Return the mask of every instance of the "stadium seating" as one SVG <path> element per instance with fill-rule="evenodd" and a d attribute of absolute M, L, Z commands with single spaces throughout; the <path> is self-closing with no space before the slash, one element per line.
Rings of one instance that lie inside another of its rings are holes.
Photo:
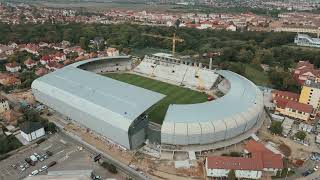
<path fill-rule="evenodd" d="M 193 66 L 162 61 L 145 56 L 144 60 L 133 70 L 136 72 L 152 76 L 162 80 L 174 82 L 178 85 L 183 84 L 187 86 L 195 88 L 202 87 L 207 90 L 211 89 L 217 80 L 219 75 L 215 73 L 215 71 L 203 68 L 200 68 Z"/>

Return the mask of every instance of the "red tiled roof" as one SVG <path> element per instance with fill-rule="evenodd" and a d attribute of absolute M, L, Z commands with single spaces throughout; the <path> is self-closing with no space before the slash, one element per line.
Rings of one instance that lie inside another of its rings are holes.
<path fill-rule="evenodd" d="M 30 58 L 28 58 L 25 62 L 24 60 L 24 64 L 27 65 L 32 65 L 37 63 L 38 62 L 34 61 Z"/>
<path fill-rule="evenodd" d="M 45 68 L 40 68 L 34 73 L 39 76 L 40 76 L 44 75 L 48 73 L 48 70 Z"/>
<path fill-rule="evenodd" d="M 278 96 L 274 97 L 273 102 L 277 105 L 275 106 L 282 108 L 283 110 L 286 106 L 289 100 L 289 99 L 282 98 Z"/>
<path fill-rule="evenodd" d="M 310 68 L 314 69 L 314 65 L 312 64 L 308 61 L 299 61 L 296 67 L 296 69 Z"/>
<path fill-rule="evenodd" d="M 312 113 L 313 109 L 312 105 L 305 104 L 293 101 L 288 101 L 287 105 L 285 106 L 288 108 L 303 112 L 311 114 L 309 113 Z"/>
<path fill-rule="evenodd" d="M 45 61 L 49 61 L 53 59 L 48 55 L 45 55 L 41 57 L 41 60 Z"/>
<path fill-rule="evenodd" d="M 282 156 L 280 154 L 266 153 L 261 153 L 262 157 L 263 166 L 264 168 L 268 168 L 283 169 L 283 163 Z M 253 153 L 253 156 L 256 156 L 254 155 L 259 153 Z"/>
<path fill-rule="evenodd" d="M 5 64 L 6 67 L 13 68 L 19 66 L 16 62 L 11 62 L 13 63 L 9 63 Z"/>
<path fill-rule="evenodd" d="M 207 157 L 207 165 L 209 169 L 220 169 L 239 170 L 262 170 L 263 168 L 263 166 L 262 159 L 247 158 L 241 157 L 235 157 L 217 156 L 211 156 Z"/>
<path fill-rule="evenodd" d="M 291 98 L 297 101 L 298 101 L 298 100 L 300 96 L 299 94 L 287 91 L 283 91 L 275 90 L 271 93 L 286 97 Z"/>
<path fill-rule="evenodd" d="M 265 147 L 264 144 L 256 142 L 255 140 L 250 140 L 245 144 L 244 149 L 245 149 L 249 152 L 251 153 L 254 152 L 266 152 L 273 153 Z"/>

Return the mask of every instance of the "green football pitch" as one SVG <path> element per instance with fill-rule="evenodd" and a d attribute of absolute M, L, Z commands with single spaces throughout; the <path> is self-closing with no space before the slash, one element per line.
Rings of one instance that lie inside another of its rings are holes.
<path fill-rule="evenodd" d="M 190 104 L 199 103 L 207 101 L 207 94 L 203 93 L 186 88 L 170 84 L 149 78 L 133 74 L 123 73 L 112 73 L 103 75 L 123 82 L 124 82 L 140 87 L 156 92 L 166 95 L 166 97 L 148 109 L 146 112 L 149 116 L 150 120 L 156 123 L 162 124 L 167 110 L 170 104 Z"/>

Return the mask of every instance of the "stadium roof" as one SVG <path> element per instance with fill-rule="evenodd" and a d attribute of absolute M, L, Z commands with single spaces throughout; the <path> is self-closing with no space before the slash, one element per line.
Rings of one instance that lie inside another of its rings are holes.
<path fill-rule="evenodd" d="M 100 75 L 77 68 L 79 65 L 87 63 L 89 61 L 85 61 L 80 63 L 76 63 L 63 68 L 41 77 L 36 80 L 33 85 L 37 84 L 37 86 L 48 86 L 53 87 L 58 91 L 62 91 L 63 93 L 58 93 L 62 96 L 65 93 L 70 94 L 75 98 L 72 103 L 77 102 L 76 106 L 83 111 L 87 112 L 96 117 L 105 121 L 109 121 L 109 119 L 117 119 L 117 123 L 112 122 L 108 122 L 120 127 L 126 129 L 130 126 L 131 122 L 153 105 L 160 100 L 165 97 L 165 95 L 145 89 L 135 86 Z M 89 60 L 94 61 L 99 60 L 99 58 Z M 113 118 L 104 118 L 107 116 L 113 116 Z"/>
<path fill-rule="evenodd" d="M 230 71 L 220 70 L 216 72 L 227 79 L 230 83 L 230 89 L 227 94 L 222 97 L 215 100 L 202 103 L 194 104 L 174 104 L 170 105 L 166 114 L 164 122 L 183 123 L 206 122 L 214 121 L 218 121 L 229 117 L 233 117 L 237 116 L 243 112 L 245 112 L 253 106 L 257 102 L 257 95 L 260 91 L 257 86 L 250 81 L 243 77 L 237 74 Z"/>

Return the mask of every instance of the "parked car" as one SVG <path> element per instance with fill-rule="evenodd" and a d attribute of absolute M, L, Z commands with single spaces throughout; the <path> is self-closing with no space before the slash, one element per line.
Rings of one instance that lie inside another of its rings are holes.
<path fill-rule="evenodd" d="M 46 151 L 46 153 L 48 156 L 52 156 L 54 154 L 50 151 Z"/>
<path fill-rule="evenodd" d="M 27 158 L 25 158 L 25 163 L 26 161 L 29 165 L 34 166 L 36 162 L 31 160 L 29 157 Z"/>
<path fill-rule="evenodd" d="M 310 169 L 302 173 L 303 176 L 307 176 L 313 173 L 314 172 L 313 168 L 312 170 Z"/>

